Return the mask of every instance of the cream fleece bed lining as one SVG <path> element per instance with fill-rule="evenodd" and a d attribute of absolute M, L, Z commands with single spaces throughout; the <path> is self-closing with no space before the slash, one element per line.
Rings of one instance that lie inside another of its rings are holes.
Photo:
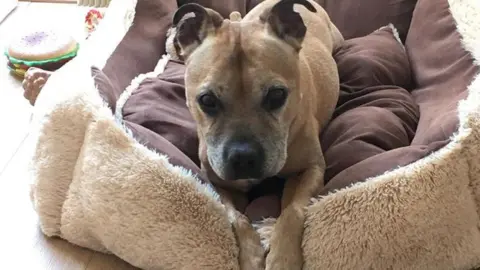
<path fill-rule="evenodd" d="M 90 74 L 90 66 L 94 64 L 101 67 L 116 46 L 123 36 L 128 28 L 118 28 L 113 22 L 123 21 L 133 12 L 136 2 L 129 3 L 115 0 L 111 5 L 104 20 L 106 26 L 110 15 L 110 27 L 117 27 L 114 36 L 98 36 L 87 43 L 77 57 L 52 76 L 38 97 L 32 121 L 32 132 L 28 139 L 33 140 L 32 170 L 33 178 L 31 197 L 39 217 L 42 231 L 49 236 L 59 236 L 72 243 L 98 251 L 112 253 L 135 266 L 146 269 L 238 269 L 237 249 L 228 214 L 210 187 L 202 185 L 185 169 L 172 166 L 166 157 L 152 151 L 134 140 L 107 107 L 99 95 Z M 446 147 L 414 163 L 317 199 L 308 209 L 303 245 L 305 260 L 304 269 L 361 269 L 366 266 L 376 269 L 469 269 L 480 266 L 479 200 L 480 196 L 480 79 L 478 75 L 469 86 L 469 96 L 458 104 L 460 128 Z M 474 56 L 476 65 L 480 64 L 480 1 L 450 0 L 451 11 L 462 39 L 463 45 Z M 269 228 L 267 223 L 260 231 L 268 237 Z"/>

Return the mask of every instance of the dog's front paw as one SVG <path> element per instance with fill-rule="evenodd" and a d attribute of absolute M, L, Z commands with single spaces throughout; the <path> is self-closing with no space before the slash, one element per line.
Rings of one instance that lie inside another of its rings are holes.
<path fill-rule="evenodd" d="M 276 220 L 275 218 L 267 218 L 255 223 L 254 222 L 253 226 L 256 231 L 259 235 L 261 240 L 261 243 L 265 251 L 265 254 L 267 254 L 270 248 L 270 241 L 273 230 Z"/>
<path fill-rule="evenodd" d="M 258 234 L 254 229 L 247 217 L 243 215 L 238 215 L 234 224 L 234 228 L 240 250 L 239 258 L 240 270 L 263 270 L 265 267 L 265 255 L 264 250 L 261 244 L 260 236 Z"/>
<path fill-rule="evenodd" d="M 290 244 L 285 241 L 275 241 L 273 238 L 270 243 L 270 249 L 268 252 L 266 259 L 266 270 L 301 270 L 303 266 L 303 257 L 301 247 L 302 246 L 291 243 Z"/>
<path fill-rule="evenodd" d="M 266 270 L 300 270 L 303 266 L 303 253 L 302 249 L 303 227 L 303 222 L 301 212 L 293 209 L 286 209 L 282 215 L 279 218 L 275 224 L 271 236 L 269 250 L 266 259 Z"/>

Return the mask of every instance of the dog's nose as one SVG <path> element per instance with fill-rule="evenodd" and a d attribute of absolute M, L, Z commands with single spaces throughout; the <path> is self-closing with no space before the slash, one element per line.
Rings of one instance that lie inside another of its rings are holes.
<path fill-rule="evenodd" d="M 227 145 L 226 157 L 227 169 L 227 175 L 228 179 L 232 180 L 245 179 L 257 179 L 262 177 L 262 170 L 265 157 L 264 151 L 260 143 L 254 141 L 248 142 L 240 141 L 238 142 L 233 142 Z"/>

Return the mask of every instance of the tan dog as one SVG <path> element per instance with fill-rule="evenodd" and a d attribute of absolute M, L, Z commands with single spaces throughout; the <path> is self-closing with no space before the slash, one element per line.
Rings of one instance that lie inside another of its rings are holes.
<path fill-rule="evenodd" d="M 303 210 L 323 185 L 325 164 L 318 136 L 333 113 L 339 94 L 339 80 L 336 65 L 332 57 L 333 47 L 344 39 L 321 6 L 312 1 L 302 0 L 267 0 L 258 5 L 241 20 L 236 13 L 225 19 L 218 13 L 195 4 L 188 4 L 179 8 L 174 17 L 174 26 L 177 30 L 175 41 L 178 51 L 186 64 L 185 80 L 187 96 L 187 104 L 197 123 L 200 142 L 200 156 L 202 167 L 209 179 L 219 190 L 226 205 L 243 212 L 244 202 L 242 194 L 262 179 L 276 175 L 287 177 L 282 200 L 282 212 L 274 227 L 266 260 L 266 268 L 274 270 L 285 269 L 302 269 L 303 259 L 301 247 L 305 215 Z M 263 253 L 258 235 L 254 232 L 247 218 L 237 212 L 234 226 L 240 245 L 240 265 L 242 269 L 258 269 L 263 267 Z"/>

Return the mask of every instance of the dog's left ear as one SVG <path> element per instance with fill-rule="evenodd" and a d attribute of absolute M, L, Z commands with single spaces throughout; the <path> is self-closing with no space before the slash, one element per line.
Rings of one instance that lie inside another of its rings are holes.
<path fill-rule="evenodd" d="M 282 0 L 261 15 L 260 20 L 266 23 L 277 36 L 289 44 L 298 51 L 300 51 L 302 43 L 306 33 L 306 27 L 302 18 L 298 12 L 294 11 L 294 4 L 300 4 L 306 7 L 310 12 L 317 12 L 316 8 L 307 0 Z"/>
<path fill-rule="evenodd" d="M 190 3 L 181 6 L 175 13 L 173 17 L 173 25 L 176 29 L 176 34 L 174 44 L 179 46 L 181 57 L 185 60 L 203 41 L 208 35 L 214 33 L 216 29 L 220 27 L 224 19 L 219 13 L 211 9 L 205 8 L 200 5 L 194 3 Z"/>

